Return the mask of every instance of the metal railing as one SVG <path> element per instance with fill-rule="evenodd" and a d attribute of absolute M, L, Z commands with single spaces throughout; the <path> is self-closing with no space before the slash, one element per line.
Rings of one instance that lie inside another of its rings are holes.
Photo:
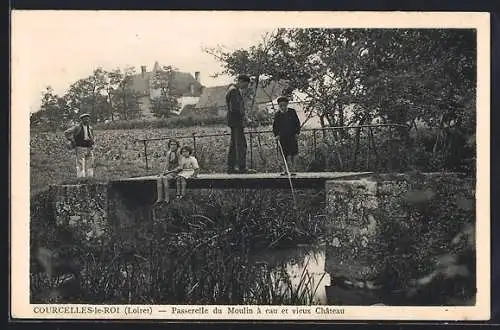
<path fill-rule="evenodd" d="M 334 135 L 343 135 L 341 138 L 338 136 L 339 140 L 346 137 L 345 133 L 351 130 L 358 130 L 357 136 L 358 142 L 355 147 L 359 148 L 359 141 L 361 134 L 361 130 L 367 130 L 363 138 L 368 139 L 368 150 L 377 153 L 374 129 L 384 128 L 388 129 L 388 137 L 386 140 L 390 141 L 394 139 L 394 132 L 396 129 L 409 131 L 409 126 L 398 124 L 371 124 L 369 125 L 347 126 L 312 128 L 301 128 L 301 137 L 310 133 L 311 142 L 313 151 L 317 150 L 319 145 L 318 141 L 325 141 L 325 132 L 333 132 Z M 143 144 L 143 152 L 146 170 L 149 170 L 148 150 L 148 143 L 156 141 L 163 141 L 172 139 L 181 140 L 190 139 L 195 157 L 197 153 L 197 142 L 205 138 L 230 136 L 230 132 L 209 134 L 197 134 L 196 132 L 189 135 L 180 135 L 156 137 L 152 138 L 136 139 L 134 143 L 139 143 Z M 248 146 L 250 166 L 252 169 L 254 166 L 255 139 L 260 139 L 261 134 L 269 134 L 274 132 L 270 129 L 263 130 L 249 129 L 245 131 L 245 136 L 248 137 Z M 312 158 L 315 159 L 317 153 L 313 152 Z M 353 138 L 348 132 L 347 136 Z M 373 157 L 377 157 L 376 153 Z M 356 152 L 359 150 L 352 150 Z"/>

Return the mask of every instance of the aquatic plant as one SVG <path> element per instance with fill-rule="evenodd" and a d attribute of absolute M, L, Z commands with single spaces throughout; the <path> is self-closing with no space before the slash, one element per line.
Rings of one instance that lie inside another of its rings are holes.
<path fill-rule="evenodd" d="M 33 302 L 42 302 L 57 299 L 61 302 L 177 304 L 240 304 L 246 301 L 254 301 L 262 304 L 311 303 L 316 289 L 309 273 L 304 272 L 298 286 L 291 286 L 292 281 L 279 264 L 267 268 L 250 260 L 250 256 L 261 250 L 315 242 L 322 236 L 322 218 L 318 210 L 325 209 L 317 206 L 324 200 L 320 192 L 298 191 L 303 208 L 293 208 L 291 197 L 284 191 L 264 190 L 232 192 L 228 191 L 208 190 L 188 195 L 181 201 L 177 201 L 168 206 L 159 206 L 153 212 L 147 212 L 147 207 L 117 204 L 121 218 L 115 220 L 120 230 L 112 231 L 102 245 L 81 249 L 82 244 L 74 237 L 65 241 L 73 247 L 65 249 L 72 253 L 60 254 L 62 245 L 52 244 L 49 249 L 54 252 L 54 259 L 62 264 L 78 259 L 78 282 L 80 289 L 78 294 L 61 294 L 54 298 L 51 292 L 57 292 L 58 286 L 46 280 L 44 276 L 32 276 Z M 35 220 L 32 230 L 51 222 L 51 213 L 47 212 L 42 219 Z M 43 233 L 33 233 L 33 242 L 43 242 Z M 64 272 L 55 271 L 52 276 L 65 276 Z M 271 278 L 280 286 L 272 286 L 267 281 Z M 40 244 L 34 244 L 33 251 L 40 248 Z M 50 239 L 57 243 L 56 234 Z"/>

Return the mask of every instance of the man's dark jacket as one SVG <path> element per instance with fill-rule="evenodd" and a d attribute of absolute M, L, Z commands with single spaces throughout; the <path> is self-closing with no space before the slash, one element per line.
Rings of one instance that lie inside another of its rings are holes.
<path fill-rule="evenodd" d="M 244 125 L 245 113 L 245 107 L 244 100 L 240 92 L 236 86 L 232 85 L 228 90 L 226 97 L 226 104 L 228 109 L 227 116 L 228 126 L 233 127 L 241 127 Z"/>

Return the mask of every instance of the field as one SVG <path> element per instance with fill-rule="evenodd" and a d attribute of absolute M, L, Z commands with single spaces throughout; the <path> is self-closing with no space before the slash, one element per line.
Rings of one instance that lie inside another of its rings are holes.
<path fill-rule="evenodd" d="M 152 160 L 153 168 L 146 171 L 144 157 L 144 148 L 142 143 L 136 143 L 134 140 L 149 137 L 156 137 L 191 134 L 196 130 L 193 128 L 185 128 L 181 129 L 152 129 L 146 130 L 140 129 L 118 130 L 96 130 L 95 162 L 95 176 L 97 180 L 104 181 L 115 178 L 126 177 L 155 173 L 161 162 L 159 155 L 166 151 L 165 142 L 150 146 L 148 151 Z M 64 136 L 62 132 L 31 132 L 30 159 L 31 185 L 32 193 L 46 189 L 48 185 L 75 180 L 75 158 L 73 152 L 66 147 Z M 210 134 L 223 128 L 210 128 Z"/>
<path fill-rule="evenodd" d="M 95 165 L 95 176 L 98 181 L 127 177 L 158 174 L 164 165 L 167 140 L 150 141 L 147 145 L 148 168 L 146 168 L 144 144 L 137 139 L 181 137 L 180 142 L 184 145 L 196 146 L 195 150 L 201 169 L 201 173 L 220 173 L 226 171 L 227 155 L 229 142 L 228 127 L 223 125 L 198 126 L 179 128 L 161 128 L 114 130 L 96 130 Z M 382 129 L 375 129 L 375 144 L 368 143 L 368 134 L 361 132 L 359 148 L 355 148 L 355 134 L 351 134 L 351 138 L 343 143 L 336 143 L 331 132 L 321 132 L 303 131 L 299 137 L 299 154 L 297 165 L 299 171 L 321 171 L 326 169 L 337 171 L 360 171 L 386 169 L 389 164 L 388 155 L 404 156 L 405 152 L 390 152 L 387 135 Z M 31 192 L 34 193 L 46 189 L 50 184 L 54 184 L 73 181 L 75 177 L 75 158 L 72 150 L 67 149 L 62 132 L 38 132 L 32 131 L 30 147 Z M 283 170 L 283 162 L 271 132 L 247 134 L 248 151 L 247 156 L 247 165 L 261 172 L 277 172 Z M 270 127 L 259 127 L 256 131 L 269 131 Z M 200 135 L 219 135 L 223 136 L 200 137 Z M 193 140 L 193 132 L 197 136 Z"/>

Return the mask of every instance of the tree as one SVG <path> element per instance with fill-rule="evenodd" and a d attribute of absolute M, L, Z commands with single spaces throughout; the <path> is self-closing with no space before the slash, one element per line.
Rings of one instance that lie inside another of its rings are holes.
<path fill-rule="evenodd" d="M 110 105 L 113 110 L 112 114 L 116 113 L 123 119 L 127 120 L 138 117 L 139 111 L 138 95 L 131 89 L 132 79 L 135 73 L 135 67 L 125 67 L 123 74 L 120 69 L 118 69 L 107 73 L 109 80 L 108 94 Z M 114 120 L 113 116 L 110 120 Z"/>
<path fill-rule="evenodd" d="M 260 87 L 265 88 L 278 80 L 274 79 L 270 79 L 269 73 L 272 66 L 276 63 L 273 57 L 273 49 L 275 40 L 280 32 L 279 31 L 265 34 L 257 45 L 251 46 L 248 50 L 240 49 L 233 51 L 225 51 L 221 46 L 214 48 L 207 48 L 203 50 L 214 57 L 223 65 L 223 71 L 213 74 L 214 77 L 224 74 L 232 76 L 236 76 L 243 73 L 251 76 L 251 83 L 244 96 L 250 116 L 254 115 L 258 115 L 255 100 L 258 88 Z M 268 95 L 270 103 L 272 100 L 272 95 Z M 280 91 L 285 93 L 288 91 Z"/>
<path fill-rule="evenodd" d="M 90 76 L 80 79 L 70 85 L 66 93 L 61 97 L 55 94 L 50 85 L 43 93 L 40 110 L 30 115 L 30 119 L 32 127 L 39 126 L 44 126 L 51 129 L 62 128 L 66 126 L 69 120 L 74 119 L 76 114 L 85 112 L 90 113 L 95 120 L 100 121 L 104 121 L 108 119 L 114 120 L 118 116 L 124 120 L 136 118 L 140 112 L 138 99 L 139 95 L 132 90 L 132 78 L 135 73 L 134 67 L 126 67 L 123 72 L 118 68 L 114 70 L 108 71 L 101 68 L 96 68 Z"/>
<path fill-rule="evenodd" d="M 223 64 L 224 72 L 233 75 L 240 72 L 257 72 L 257 77 L 267 76 L 270 81 L 287 81 L 289 85 L 287 93 L 295 91 L 306 95 L 308 104 L 319 116 L 322 126 L 338 126 L 364 124 L 377 118 L 384 122 L 414 127 L 416 121 L 439 129 L 432 152 L 446 154 L 463 139 L 456 136 L 474 134 L 475 127 L 476 37 L 474 30 L 445 29 L 278 29 L 267 39 L 250 48 L 224 52 L 221 48 L 207 50 Z M 401 126 L 399 136 L 408 140 L 408 129 Z M 350 136 L 339 137 L 346 140 Z"/>
<path fill-rule="evenodd" d="M 47 86 L 44 92 L 42 93 L 41 104 L 40 110 L 30 115 L 30 126 L 34 127 L 38 126 L 39 127 L 41 126 L 52 129 L 56 129 L 64 127 L 64 124 L 68 119 L 71 115 L 67 107 L 65 99 L 55 94 L 53 89 L 51 86 Z"/>
<path fill-rule="evenodd" d="M 466 100 L 475 99 L 475 36 L 473 30 L 459 30 L 343 29 L 280 29 L 265 37 L 258 45 L 233 51 L 224 51 L 220 48 L 206 50 L 222 63 L 225 73 L 233 75 L 240 72 L 247 72 L 276 81 L 287 80 L 291 89 L 307 95 L 308 102 L 321 118 L 324 125 L 337 126 L 362 123 L 378 116 L 387 122 L 408 124 L 417 119 L 432 125 L 444 118 L 446 122 L 457 121 L 460 117 L 455 109 L 465 107 Z M 345 118 L 345 110 L 348 105 L 355 105 L 355 112 L 351 118 Z"/>
<path fill-rule="evenodd" d="M 91 76 L 81 79 L 71 85 L 66 95 L 70 107 L 74 113 L 80 113 L 85 112 L 89 114 L 98 121 L 103 121 L 111 117 L 110 114 L 107 93 L 107 88 L 108 84 L 106 72 L 101 68 L 97 68 Z"/>
<path fill-rule="evenodd" d="M 151 95 L 152 111 L 156 117 L 169 117 L 174 112 L 181 108 L 176 96 L 172 93 L 173 69 L 171 66 L 163 66 L 163 68 L 156 71 L 154 75 L 151 78 L 151 91 L 153 95 Z"/>
<path fill-rule="evenodd" d="M 114 103 L 114 95 L 123 78 L 123 76 L 120 69 L 119 68 L 112 71 L 108 71 L 106 72 L 107 80 L 107 95 L 108 99 L 111 118 L 111 121 L 114 121 L 114 115 L 117 111 L 117 109 Z"/>

